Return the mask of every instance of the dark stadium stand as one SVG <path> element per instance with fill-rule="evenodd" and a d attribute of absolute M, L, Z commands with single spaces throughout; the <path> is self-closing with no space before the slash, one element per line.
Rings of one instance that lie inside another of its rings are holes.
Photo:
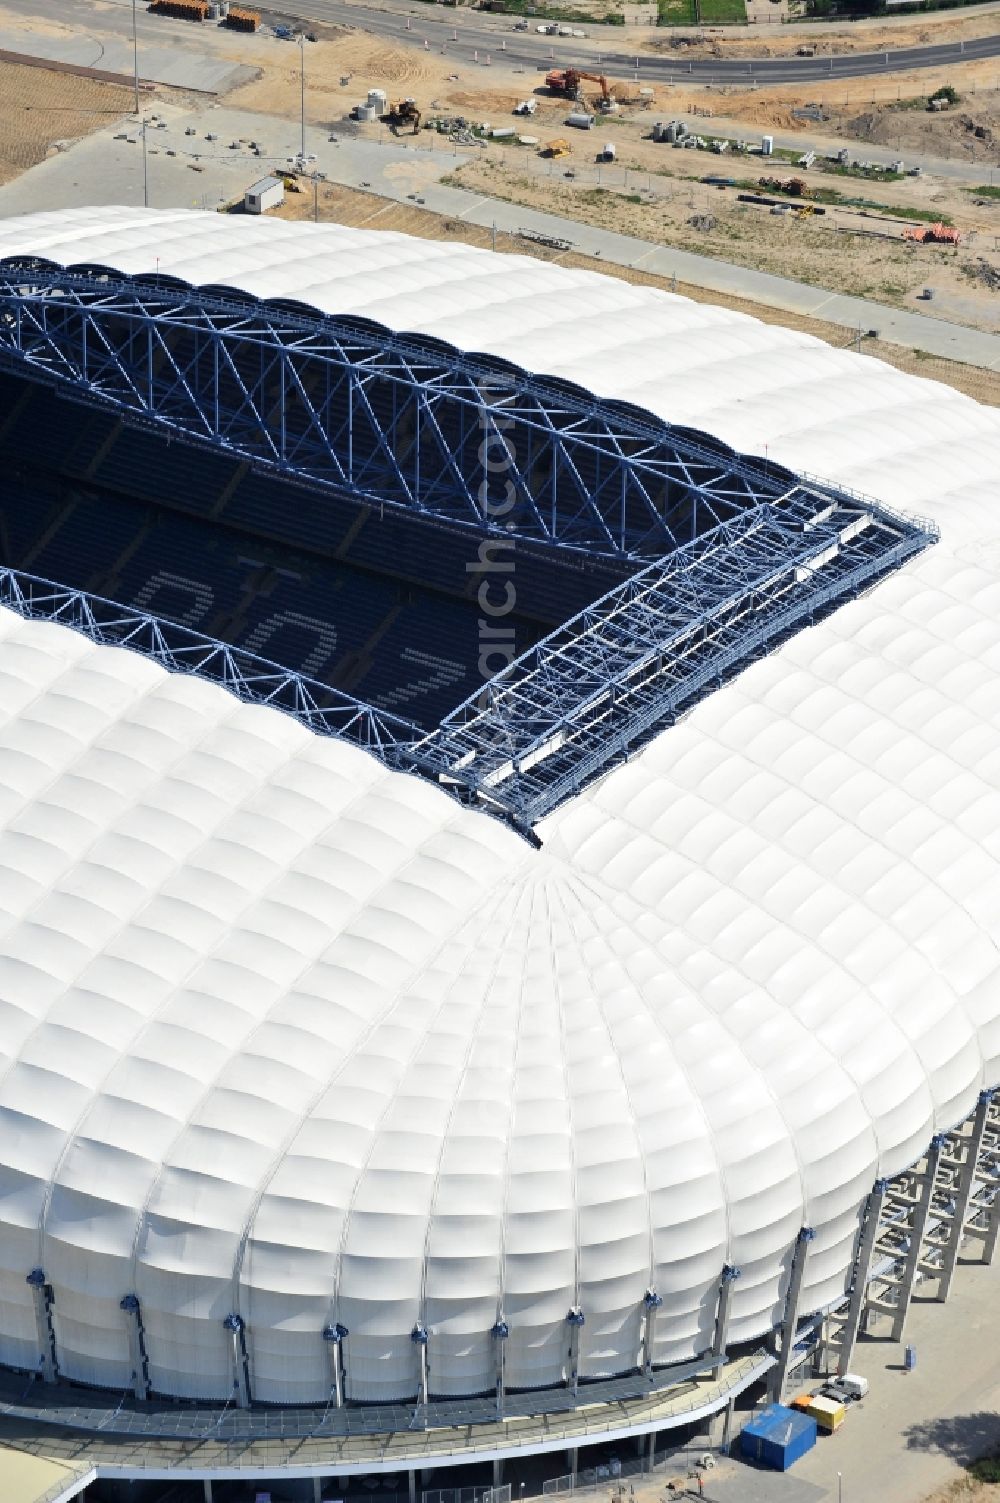
<path fill-rule="evenodd" d="M 502 619 L 519 653 L 619 582 L 628 569 L 615 561 L 495 540 L 482 553 L 476 532 L 382 507 L 364 507 L 321 486 L 287 483 L 238 459 L 123 424 L 116 412 L 63 399 L 50 388 L 3 374 L 0 378 L 0 562 L 65 585 L 90 591 L 229 642 L 429 727 L 481 685 L 479 592 L 487 560 L 490 603 L 505 602 L 507 580 L 516 580 L 516 601 Z"/>

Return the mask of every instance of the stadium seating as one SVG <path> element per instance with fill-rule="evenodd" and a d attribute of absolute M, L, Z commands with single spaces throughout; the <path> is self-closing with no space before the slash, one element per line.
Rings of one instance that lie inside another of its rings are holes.
<path fill-rule="evenodd" d="M 364 506 L 327 488 L 287 482 L 240 460 L 130 426 L 112 412 L 60 399 L 52 390 L 0 375 L 0 541 L 4 562 L 75 588 L 90 590 L 244 648 L 430 727 L 480 685 L 481 539 L 470 529 L 433 523 L 391 506 Z M 543 549 L 490 544 L 484 558 L 502 566 L 489 577 L 490 599 L 502 603 L 509 579 L 517 593 L 503 619 L 520 651 L 618 582 L 627 566 Z"/>

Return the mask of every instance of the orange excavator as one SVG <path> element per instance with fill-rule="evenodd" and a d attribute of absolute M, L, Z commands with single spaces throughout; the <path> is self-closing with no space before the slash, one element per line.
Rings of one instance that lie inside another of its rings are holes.
<path fill-rule="evenodd" d="M 600 86 L 601 94 L 598 106 L 602 112 L 610 113 L 616 106 L 607 78 L 603 75 L 573 68 L 562 70 L 553 70 L 547 73 L 545 81 L 548 88 L 553 92 L 574 100 L 581 99 L 581 85 L 584 80 L 595 82 Z"/>

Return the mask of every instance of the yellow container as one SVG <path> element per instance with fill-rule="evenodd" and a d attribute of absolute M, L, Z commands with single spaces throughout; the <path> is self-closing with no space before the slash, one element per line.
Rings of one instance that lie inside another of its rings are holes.
<path fill-rule="evenodd" d="M 846 1413 L 845 1406 L 836 1400 L 818 1395 L 809 1399 L 805 1409 L 816 1421 L 818 1427 L 827 1433 L 832 1433 L 837 1430 L 844 1420 Z"/>

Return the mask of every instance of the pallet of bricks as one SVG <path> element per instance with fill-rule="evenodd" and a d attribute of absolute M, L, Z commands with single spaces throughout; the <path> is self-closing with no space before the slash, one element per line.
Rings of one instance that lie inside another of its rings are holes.
<path fill-rule="evenodd" d="M 260 22 L 260 16 L 253 11 L 231 5 L 224 19 L 224 24 L 233 29 L 252 32 L 256 31 Z"/>
<path fill-rule="evenodd" d="M 184 19 L 199 21 L 208 20 L 209 10 L 208 0 L 154 0 L 149 9 L 153 13 Z"/>

